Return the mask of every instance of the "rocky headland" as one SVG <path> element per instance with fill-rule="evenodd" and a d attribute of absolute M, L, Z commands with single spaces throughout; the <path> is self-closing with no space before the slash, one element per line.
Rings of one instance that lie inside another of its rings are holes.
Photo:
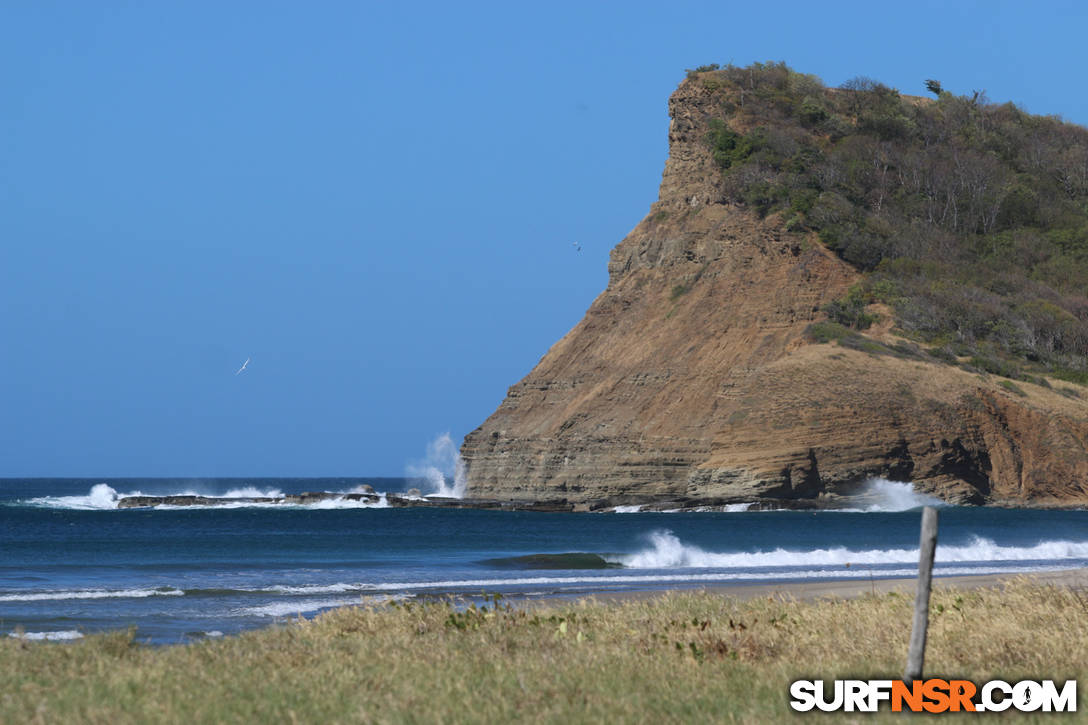
<path fill-rule="evenodd" d="M 868 326 L 833 326 L 834 335 L 819 334 L 832 306 L 865 282 L 865 271 L 786 211 L 738 201 L 713 140 L 723 117 L 737 135 L 751 130 L 750 115 L 723 113 L 723 107 L 759 101 L 733 92 L 712 73 L 692 73 L 669 99 L 669 151 L 657 199 L 644 219 L 611 251 L 608 284 L 579 323 L 554 345 L 526 377 L 511 387 L 498 409 L 463 441 L 468 497 L 497 500 L 565 500 L 581 508 L 628 504 L 720 504 L 732 501 L 778 501 L 804 506 L 849 493 L 872 476 L 912 482 L 916 489 L 956 503 L 1038 506 L 1088 504 L 1088 389 L 1044 374 L 1011 380 L 935 350 L 936 344 L 902 330 L 900 312 L 872 296 L 863 301 Z M 824 89 L 827 99 L 848 92 Z M 927 100 L 904 98 L 900 102 L 919 105 Z"/>

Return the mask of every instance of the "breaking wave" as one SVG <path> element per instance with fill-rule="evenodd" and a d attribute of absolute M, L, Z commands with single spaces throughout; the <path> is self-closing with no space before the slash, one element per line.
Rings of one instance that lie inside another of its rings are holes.
<path fill-rule="evenodd" d="M 76 630 L 67 630 L 63 631 L 35 632 L 11 632 L 8 636 L 14 638 L 28 640 L 63 641 L 73 640 L 82 638 L 84 635 L 80 632 Z"/>
<path fill-rule="evenodd" d="M 114 590 L 99 589 L 10 592 L 0 594 L 0 602 L 15 602 L 48 601 L 83 599 L 143 598 L 157 596 L 182 596 L 186 592 L 170 587 Z"/>
<path fill-rule="evenodd" d="M 157 497 L 172 496 L 199 496 L 212 499 L 257 498 L 279 498 L 285 496 L 282 491 L 274 488 L 262 489 L 252 486 L 231 489 L 221 494 L 211 494 L 190 490 L 151 494 L 136 490 L 120 493 L 106 483 L 93 485 L 88 494 L 80 496 L 48 496 L 27 499 L 24 504 L 41 507 L 76 510 L 116 510 L 121 497 L 153 495 Z M 213 508 L 278 508 L 337 509 L 366 508 L 385 508 L 389 505 L 385 493 L 380 493 L 378 501 L 352 500 L 338 497 L 307 504 L 294 504 L 259 502 L 240 502 L 216 504 Z M 153 508 L 164 510 L 210 508 L 202 505 L 182 506 L 163 504 Z M 350 491 L 340 493 L 362 493 L 361 487 L 356 487 Z"/>
<path fill-rule="evenodd" d="M 686 544 L 669 531 L 659 531 L 649 534 L 649 547 L 633 554 L 605 557 L 628 568 L 641 569 L 704 568 L 749 568 L 847 565 L 852 564 L 917 564 L 919 553 L 917 548 L 901 548 L 854 550 L 843 547 L 795 551 L 779 548 L 767 551 L 718 553 L 706 551 L 694 545 Z M 1088 561 L 1088 542 L 1044 541 L 1032 546 L 1002 546 L 986 538 L 974 537 L 968 545 L 937 545 L 936 563 L 1020 561 Z"/>
<path fill-rule="evenodd" d="M 103 482 L 93 486 L 88 494 L 83 496 L 62 496 L 33 498 L 27 502 L 31 505 L 80 510 L 104 510 L 116 508 L 120 496 L 116 490 Z M 137 491 L 128 495 L 140 495 Z"/>

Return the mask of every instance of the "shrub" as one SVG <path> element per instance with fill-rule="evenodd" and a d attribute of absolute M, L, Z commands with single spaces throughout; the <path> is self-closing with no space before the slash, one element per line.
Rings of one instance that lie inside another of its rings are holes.
<path fill-rule="evenodd" d="M 855 333 L 853 333 L 839 340 L 838 344 L 845 347 L 876 355 L 887 354 L 892 354 L 893 352 L 890 348 L 874 340 L 867 338 Z"/>
<path fill-rule="evenodd" d="M 1088 385 L 1088 371 L 1078 370 L 1062 367 L 1058 367 L 1050 372 L 1053 376 L 1065 381 L 1076 383 L 1082 385 Z"/>
<path fill-rule="evenodd" d="M 747 186 L 742 194 L 741 199 L 745 204 L 753 208 L 760 217 L 764 217 L 772 211 L 788 202 L 789 194 L 788 188 L 768 182 L 757 182 Z"/>
<path fill-rule="evenodd" d="M 710 121 L 706 142 L 722 173 L 724 198 L 750 206 L 761 217 L 780 210 L 789 231 L 814 230 L 824 245 L 863 273 L 872 297 L 893 307 L 897 328 L 914 339 L 975 358 L 976 368 L 1002 374 L 1048 373 L 1088 385 L 1088 149 L 1088 130 L 1050 117 L 1031 116 L 1012 104 L 992 105 L 981 92 L 957 97 L 932 78 L 927 87 L 938 99 L 921 105 L 871 78 L 855 77 L 835 91 L 781 63 L 772 62 L 740 67 L 729 65 L 703 78 L 714 78 L 720 117 Z M 829 318 L 849 328 L 862 329 L 873 322 L 854 300 L 838 300 L 827 307 Z"/>
<path fill-rule="evenodd" d="M 821 102 L 811 97 L 806 97 L 802 102 L 800 106 L 798 115 L 801 123 L 807 127 L 815 127 L 827 120 L 829 116 L 828 112 Z"/>
<path fill-rule="evenodd" d="M 866 307 L 872 299 L 859 286 L 853 286 L 844 298 L 830 302 L 824 306 L 823 310 L 831 320 L 845 327 L 861 330 L 867 329 L 878 320 L 876 316 L 866 312 Z"/>
<path fill-rule="evenodd" d="M 749 134 L 742 136 L 731 129 L 725 122 L 718 119 L 712 119 L 710 123 L 710 129 L 707 140 L 711 148 L 714 161 L 723 169 L 727 169 L 748 159 L 754 153 L 768 147 L 765 131 L 757 129 Z"/>
<path fill-rule="evenodd" d="M 1021 397 L 1025 397 L 1028 395 L 1022 389 L 1010 380 L 1001 380 L 998 384 L 1003 388 Z"/>
<path fill-rule="evenodd" d="M 838 323 L 834 322 L 817 322 L 809 325 L 805 332 L 806 336 L 812 341 L 816 343 L 826 343 L 837 340 L 841 340 L 847 336 L 852 334 L 849 329 Z"/>
<path fill-rule="evenodd" d="M 1008 378 L 1016 378 L 1020 377 L 1020 372 L 1018 368 L 1007 361 L 999 360 L 981 356 L 973 356 L 968 363 L 973 368 L 992 374 Z"/>
<path fill-rule="evenodd" d="M 957 356 L 947 347 L 936 347 L 938 348 L 933 348 L 928 351 L 931 356 L 946 363 L 954 365 L 958 364 Z"/>

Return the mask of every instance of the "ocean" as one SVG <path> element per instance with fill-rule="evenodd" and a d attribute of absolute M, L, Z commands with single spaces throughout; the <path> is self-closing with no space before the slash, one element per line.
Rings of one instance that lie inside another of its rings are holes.
<path fill-rule="evenodd" d="M 722 584 L 909 577 L 916 573 L 920 505 L 928 502 L 903 483 L 875 481 L 868 497 L 856 507 L 837 511 L 640 512 L 628 506 L 615 513 L 562 514 L 360 506 L 357 502 L 327 501 L 311 506 L 257 505 L 222 507 L 116 509 L 117 495 L 191 493 L 216 496 L 272 495 L 321 490 L 348 492 L 365 483 L 380 491 L 399 492 L 420 484 L 413 479 L 356 479 L 215 479 L 211 480 L 63 479 L 0 480 L 0 636 L 72 641 L 88 633 L 134 627 L 139 641 L 167 644 L 228 635 L 339 606 L 431 597 L 474 597 L 498 592 L 510 598 L 567 597 L 618 590 L 650 590 Z M 1035 572 L 1088 566 L 1088 511 L 1026 510 L 943 506 L 935 575 Z"/>

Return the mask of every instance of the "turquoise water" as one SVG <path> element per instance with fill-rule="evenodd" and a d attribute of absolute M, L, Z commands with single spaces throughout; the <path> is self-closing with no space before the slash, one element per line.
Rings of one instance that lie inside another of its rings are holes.
<path fill-rule="evenodd" d="M 554 514 L 489 511 L 375 508 L 335 502 L 315 507 L 268 506 L 116 509 L 116 493 L 290 493 L 311 490 L 349 491 L 364 482 L 384 491 L 400 491 L 417 484 L 402 479 L 56 480 L 0 480 L 0 636 L 18 631 L 35 638 L 72 639 L 90 632 L 135 626 L 139 637 L 158 644 L 229 634 L 333 607 L 367 601 L 498 592 L 517 597 L 567 596 L 615 590 L 654 589 L 728 583 L 912 576 L 916 567 L 919 514 L 906 484 L 889 484 L 888 511 L 870 498 L 864 511 L 782 512 Z M 1088 566 L 1088 511 L 1048 511 L 942 507 L 936 574 L 942 575 L 1053 570 Z"/>

